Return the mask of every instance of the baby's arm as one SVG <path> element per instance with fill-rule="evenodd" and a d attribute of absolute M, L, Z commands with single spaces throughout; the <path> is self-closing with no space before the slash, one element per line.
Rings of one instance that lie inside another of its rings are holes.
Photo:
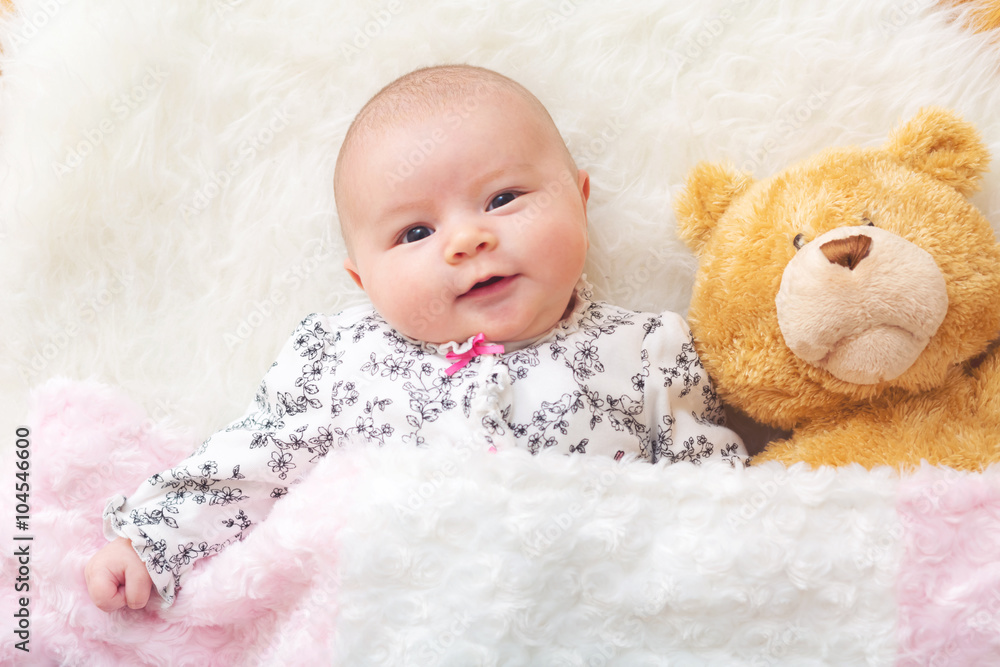
<path fill-rule="evenodd" d="M 646 400 L 652 408 L 650 428 L 656 460 L 666 459 L 672 462 L 684 460 L 698 462 L 707 458 L 728 460 L 732 465 L 744 465 L 748 456 L 740 436 L 725 426 L 725 418 L 722 405 L 695 349 L 690 330 L 683 318 L 675 313 L 665 312 L 660 318 L 661 325 L 653 329 L 644 341 L 649 357 L 650 371 Z"/>
<path fill-rule="evenodd" d="M 139 609 L 145 607 L 150 597 L 152 586 L 152 581 L 144 563 L 133 548 L 130 539 L 119 538 L 109 543 L 90 559 L 85 569 L 85 575 L 89 593 L 94 604 L 103 611 L 110 612 L 125 606 L 134 609 Z"/>
<path fill-rule="evenodd" d="M 264 378 L 257 397 L 244 417 L 208 439 L 200 448 L 174 468 L 148 478 L 131 496 L 111 498 L 105 511 L 105 536 L 115 541 L 99 553 L 89 567 L 89 575 L 96 577 L 90 591 L 95 603 L 122 606 L 116 596 L 138 603 L 133 597 L 130 565 L 141 564 L 161 597 L 169 605 L 187 573 L 198 559 L 219 553 L 229 545 L 245 538 L 252 526 L 265 518 L 275 502 L 335 444 L 330 436 L 329 396 L 336 366 L 333 342 L 336 336 L 328 330 L 328 318 L 313 315 L 300 325 Z M 124 580 L 125 593 L 117 592 Z"/>

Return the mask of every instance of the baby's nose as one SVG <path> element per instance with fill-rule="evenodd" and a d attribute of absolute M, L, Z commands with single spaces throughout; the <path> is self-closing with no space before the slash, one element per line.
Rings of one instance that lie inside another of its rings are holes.
<path fill-rule="evenodd" d="M 481 252 L 491 250 L 496 247 L 498 242 L 496 236 L 487 229 L 473 225 L 467 225 L 455 231 L 452 235 L 446 247 L 446 258 L 449 263 L 454 264 L 477 255 Z"/>

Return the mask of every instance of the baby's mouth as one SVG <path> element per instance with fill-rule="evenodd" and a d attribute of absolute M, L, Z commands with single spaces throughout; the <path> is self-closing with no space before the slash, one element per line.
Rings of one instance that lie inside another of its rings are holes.
<path fill-rule="evenodd" d="M 460 296 L 462 297 L 469 296 L 485 292 L 489 292 L 488 288 L 510 278 L 510 276 L 501 276 L 497 275 L 476 283 L 466 292 Z"/>
<path fill-rule="evenodd" d="M 486 280 L 477 283 L 472 287 L 470 291 L 474 290 L 494 284 L 504 278 L 501 276 L 492 276 Z"/>

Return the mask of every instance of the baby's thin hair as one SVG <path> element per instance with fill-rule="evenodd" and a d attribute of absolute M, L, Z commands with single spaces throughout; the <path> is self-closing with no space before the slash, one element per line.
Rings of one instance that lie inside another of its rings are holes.
<path fill-rule="evenodd" d="M 453 64 L 420 68 L 402 76 L 385 86 L 362 107 L 349 127 L 337 158 L 334 180 L 335 199 L 340 200 L 337 196 L 345 156 L 359 144 L 363 144 L 379 134 L 381 130 L 422 115 L 438 112 L 448 105 L 463 104 L 472 108 L 491 103 L 491 99 L 504 94 L 514 94 L 529 104 L 551 128 L 558 138 L 559 133 L 545 107 L 532 93 L 519 83 L 497 72 L 481 67 L 462 64 Z"/>
<path fill-rule="evenodd" d="M 359 137 L 384 127 L 391 126 L 415 116 L 438 111 L 447 104 L 463 100 L 471 106 L 486 102 L 491 94 L 507 92 L 518 95 L 548 117 L 547 110 L 532 93 L 515 81 L 497 72 L 485 68 L 469 65 L 455 64 L 420 68 L 400 77 L 383 87 L 363 106 L 350 125 L 338 157 L 337 172 L 341 166 L 342 158 Z"/>

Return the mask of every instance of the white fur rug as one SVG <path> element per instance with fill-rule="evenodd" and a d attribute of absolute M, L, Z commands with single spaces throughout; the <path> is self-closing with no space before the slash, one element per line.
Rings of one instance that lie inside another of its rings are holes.
<path fill-rule="evenodd" d="M 152 412 L 206 435 L 243 411 L 276 351 L 305 312 L 338 310 L 364 299 L 345 272 L 330 179 L 339 143 L 355 111 L 383 84 L 416 66 L 459 61 L 495 68 L 526 84 L 547 105 L 579 162 L 592 176 L 592 251 L 586 271 L 601 297 L 631 308 L 686 310 L 694 259 L 675 237 L 671 197 L 698 159 L 728 159 L 763 176 L 833 143 L 879 143 L 896 123 L 928 103 L 952 107 L 979 126 L 991 147 L 1000 147 L 1000 51 L 989 36 L 975 36 L 928 0 L 799 3 L 743 0 L 602 2 L 579 0 L 411 3 L 404 0 L 210 0 L 194 3 L 110 0 L 22 0 L 19 14 L 2 26 L 3 75 L 0 79 L 0 226 L 2 380 L 4 424 L 17 423 L 29 388 L 52 376 L 93 377 L 124 388 Z M 1000 222 L 1000 174 L 992 173 L 975 203 Z"/>
<path fill-rule="evenodd" d="M 54 377 L 95 378 L 142 404 L 152 421 L 190 434 L 191 444 L 240 415 L 281 344 L 304 313 L 339 310 L 364 299 L 344 272 L 331 183 L 336 150 L 355 111 L 383 84 L 416 66 L 463 61 L 494 68 L 524 83 L 547 105 L 581 167 L 591 172 L 591 254 L 586 271 L 599 296 L 633 308 L 686 310 L 695 262 L 675 236 L 671 197 L 698 159 L 726 159 L 764 176 L 831 144 L 878 144 L 898 121 L 931 104 L 952 107 L 977 125 L 995 155 L 1000 155 L 1000 50 L 993 35 L 972 35 L 952 13 L 927 0 L 816 1 L 742 0 L 601 2 L 582 0 L 411 3 L 406 0 L 213 0 L 184 4 L 162 0 L 23 0 L 0 27 L 0 281 L 0 448 L 10 450 L 16 425 L 24 421 L 28 391 Z M 338 617 L 351 642 L 385 635 L 387 665 L 405 642 L 388 629 L 428 617 L 445 629 L 454 606 L 407 596 L 404 604 L 370 582 L 371 571 L 346 580 L 358 615 Z M 621 619 L 572 611 L 570 589 L 602 596 L 599 572 L 593 582 L 562 590 L 537 589 L 537 618 L 562 619 L 566 640 L 605 642 Z M 358 455 L 367 485 L 418 489 L 437 459 L 406 456 L 411 486 L 401 482 L 397 460 L 375 452 Z M 662 488 L 702 489 L 707 471 L 658 469 L 633 472 L 645 499 L 670 506 Z M 480 515 L 527 529 L 498 497 L 514 479 L 490 477 L 486 469 L 474 473 L 485 487 Z M 735 602 L 705 602 L 710 580 L 684 577 L 676 599 L 702 616 Z M 792 572 L 772 573 L 773 553 L 731 553 L 749 545 L 727 540 L 726 563 L 758 567 L 797 586 Z M 543 460 L 555 480 L 613 469 L 613 462 Z M 1000 172 L 992 172 L 974 201 L 1000 230 Z M 834 664 L 849 640 L 833 645 L 818 637 L 798 664 Z M 871 665 L 891 662 L 892 642 L 883 635 L 861 651 Z M 532 649 L 518 664 L 583 664 L 598 652 L 549 659 Z M 806 550 L 823 551 L 822 528 L 804 508 L 809 533 L 797 534 Z M 873 494 L 886 478 L 856 472 L 830 475 L 831 485 L 847 475 Z M 543 647 L 526 610 L 524 632 L 505 641 Z M 865 609 L 878 616 L 895 601 L 887 594 Z M 677 646 L 703 642 L 676 626 Z M 512 469 L 540 466 L 510 453 Z M 534 585 L 505 575 L 498 579 L 513 587 Z M 801 611 L 822 615 L 814 598 Z M 714 552 L 706 551 L 706 571 L 712 572 Z M 811 571 L 814 581 L 838 570 Z M 770 584 L 755 594 L 777 595 Z M 356 507 L 375 501 L 365 492 Z"/>

